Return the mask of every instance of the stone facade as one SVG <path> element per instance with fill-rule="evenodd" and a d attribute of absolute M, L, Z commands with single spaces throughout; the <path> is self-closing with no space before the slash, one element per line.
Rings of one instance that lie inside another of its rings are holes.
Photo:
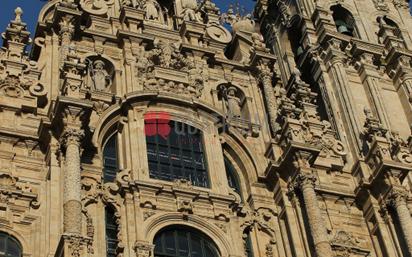
<path fill-rule="evenodd" d="M 249 250 L 256 257 L 326 257 L 337 256 L 412 257 L 412 173 L 412 135 L 412 22 L 407 1 L 397 0 L 303 0 L 299 1 L 257 0 L 253 18 L 231 9 L 224 13 L 210 0 L 59 0 L 49 0 L 40 13 L 36 32 L 32 41 L 19 7 L 3 35 L 4 41 L 0 54 L 0 235 L 6 234 L 19 241 L 24 257 L 107 256 L 108 244 L 106 207 L 113 208 L 116 233 L 115 255 L 125 257 L 154 257 L 156 235 L 169 226 L 190 227 L 210 239 L 222 257 L 246 257 Z M 148 113 L 167 115 L 167 119 L 187 124 L 201 131 L 209 187 L 197 187 L 190 179 L 162 180 L 153 178 L 149 169 L 146 118 Z M 105 181 L 105 146 L 111 136 L 115 138 L 117 168 L 114 181 Z M 226 162 L 231 163 L 238 179 L 238 191 L 230 188 Z M 25 53 L 28 44 L 32 44 L 31 54 Z"/>

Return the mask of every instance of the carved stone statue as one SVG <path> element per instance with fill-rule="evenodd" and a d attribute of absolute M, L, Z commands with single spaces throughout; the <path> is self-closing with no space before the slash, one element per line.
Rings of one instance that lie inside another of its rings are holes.
<path fill-rule="evenodd" d="M 95 60 L 97 61 L 94 61 L 89 70 L 90 74 L 90 77 L 93 84 L 94 90 L 99 91 L 104 91 L 107 87 L 111 86 L 112 82 L 111 76 L 106 69 L 106 65 L 103 61 L 99 60 Z"/>
<path fill-rule="evenodd" d="M 226 95 L 225 95 L 227 103 L 226 101 L 226 103 L 229 115 L 232 117 L 239 118 L 241 117 L 241 101 L 237 95 L 238 90 L 237 88 L 232 86 L 233 87 L 229 87 L 226 91 Z"/>
<path fill-rule="evenodd" d="M 183 13 L 183 18 L 185 21 L 189 21 L 200 22 L 201 20 L 200 14 L 199 14 L 198 10 L 198 6 L 196 0 L 182 0 L 182 6 L 183 10 L 182 15 Z"/>
<path fill-rule="evenodd" d="M 146 12 L 146 19 L 152 20 L 160 22 L 163 22 L 162 12 L 161 7 L 157 1 L 155 0 L 147 0 L 145 4 L 144 5 L 144 9 Z"/>

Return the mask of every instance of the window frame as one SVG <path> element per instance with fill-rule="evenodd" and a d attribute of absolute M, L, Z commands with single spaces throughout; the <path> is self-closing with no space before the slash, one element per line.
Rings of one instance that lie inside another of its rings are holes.
<path fill-rule="evenodd" d="M 119 156 L 118 149 L 119 145 L 118 134 L 119 133 L 115 132 L 108 136 L 102 148 L 102 159 L 103 173 L 102 175 L 104 183 L 108 183 L 113 182 L 116 180 L 116 176 L 119 170 Z M 115 153 L 113 158 L 113 156 L 109 157 L 116 163 L 115 165 L 108 168 L 107 167 L 105 163 L 106 163 L 106 157 L 107 159 L 105 152 L 107 147 L 111 140 L 114 140 L 114 149 Z M 107 170 L 108 171 L 112 171 L 112 174 L 108 174 Z M 110 180 L 109 177 L 113 177 Z"/>
<path fill-rule="evenodd" d="M 149 174 L 150 179 L 172 182 L 176 180 L 186 180 L 191 182 L 193 186 L 210 189 L 211 187 L 211 180 L 208 165 L 207 153 L 205 146 L 205 138 L 202 130 L 190 124 L 173 119 L 168 120 L 160 118 L 148 118 L 144 120 L 145 132 L 148 126 L 152 126 L 151 129 L 156 129 L 155 133 L 151 131 L 154 135 L 145 134 Z M 168 134 L 158 130 L 160 126 L 165 126 L 166 123 L 171 132 Z M 185 131 L 184 135 L 177 133 L 173 133 L 177 126 L 180 132 Z M 195 131 L 196 134 L 190 135 L 189 131 Z M 187 140 L 187 144 L 182 144 L 183 140 Z M 167 134 L 162 136 L 162 133 Z"/>
<path fill-rule="evenodd" d="M 18 257 L 22 257 L 23 255 L 23 249 L 22 245 L 18 239 L 6 232 L 2 231 L 0 231 L 0 238 L 4 240 L 4 249 L 1 249 L 2 245 L 1 244 L 1 239 L 0 242 L 0 255 L 5 257 L 17 257 L 10 254 L 8 251 L 8 246 L 10 242 L 14 242 L 14 243 L 17 247 L 19 251 L 19 256 L 16 256 Z"/>
<path fill-rule="evenodd" d="M 200 231 L 193 228 L 186 226 L 174 225 L 165 228 L 159 231 L 155 236 L 153 240 L 153 244 L 155 245 L 154 252 L 154 257 L 177 257 L 182 256 L 181 253 L 185 249 L 181 249 L 182 243 L 186 243 L 187 249 L 187 254 L 183 253 L 183 256 L 193 256 L 194 252 L 193 251 L 195 241 L 194 237 L 198 239 L 200 244 L 200 254 L 195 256 L 204 257 L 209 257 L 208 253 L 206 252 L 206 248 L 208 248 L 213 256 L 209 256 L 212 257 L 221 256 L 220 252 L 217 246 L 213 240 L 208 236 Z M 167 248 L 166 239 L 167 234 L 172 235 L 174 248 Z M 179 242 L 181 235 L 184 235 L 184 240 Z M 174 253 L 169 253 L 167 249 L 174 250 Z M 157 241 L 159 241 L 161 245 L 156 244 Z M 160 247 L 160 253 L 158 247 Z"/>
<path fill-rule="evenodd" d="M 116 217 L 116 211 L 114 207 L 106 205 L 104 209 L 105 211 L 105 235 L 106 255 L 108 257 L 116 257 L 117 255 L 117 250 L 119 242 L 119 240 L 117 236 L 119 232 L 119 225 L 117 224 Z M 109 239 L 108 232 L 109 230 L 117 232 L 115 238 L 110 237 Z M 114 222 L 114 224 L 108 224 L 108 214 L 112 214 L 114 216 L 110 217 Z M 114 249 L 110 248 L 109 247 L 110 244 L 114 244 L 116 246 Z"/>

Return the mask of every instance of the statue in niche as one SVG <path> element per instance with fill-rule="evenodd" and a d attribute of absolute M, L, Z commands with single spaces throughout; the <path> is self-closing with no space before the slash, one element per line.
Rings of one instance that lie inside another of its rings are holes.
<path fill-rule="evenodd" d="M 241 118 L 242 114 L 241 107 L 241 101 L 239 97 L 237 96 L 238 90 L 236 87 L 230 86 L 230 87 L 226 89 L 225 95 L 226 101 L 227 110 L 229 115 L 230 116 L 234 118 Z"/>
<path fill-rule="evenodd" d="M 197 1 L 195 0 L 182 0 L 182 4 L 183 12 L 182 11 L 183 16 L 183 20 L 187 21 L 200 22 L 201 22 L 201 17 L 199 11 L 198 13 L 198 8 Z"/>
<path fill-rule="evenodd" d="M 97 60 L 90 64 L 89 69 L 89 75 L 91 79 L 93 86 L 94 90 L 99 91 L 103 91 L 112 84 L 112 77 L 108 72 L 106 69 L 106 64 L 101 60 Z"/>
<path fill-rule="evenodd" d="M 144 9 L 146 12 L 146 19 L 156 21 L 162 23 L 164 23 L 164 20 L 162 8 L 159 3 L 155 0 L 147 0 L 144 5 Z"/>

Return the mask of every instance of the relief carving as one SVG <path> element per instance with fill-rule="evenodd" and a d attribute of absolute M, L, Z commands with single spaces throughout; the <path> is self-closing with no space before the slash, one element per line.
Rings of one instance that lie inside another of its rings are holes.
<path fill-rule="evenodd" d="M 114 4 L 114 0 L 81 0 L 80 2 L 80 6 L 87 12 L 96 15 L 103 15 L 107 14 L 110 7 Z"/>
<path fill-rule="evenodd" d="M 100 59 L 92 60 L 87 59 L 88 65 L 88 80 L 87 84 L 89 89 L 96 91 L 103 91 L 101 92 L 107 91 L 111 87 L 113 83 L 114 71 L 113 67 L 110 67 L 107 62 L 104 61 Z"/>
<path fill-rule="evenodd" d="M 201 22 L 202 20 L 202 18 L 199 11 L 198 5 L 196 0 L 182 0 L 182 6 L 183 10 L 182 12 L 183 20 L 188 21 L 197 22 Z"/>
<path fill-rule="evenodd" d="M 154 49 L 145 52 L 143 48 L 140 48 L 137 65 L 137 74 L 142 75 L 144 80 L 143 85 L 146 90 L 168 92 L 180 95 L 199 98 L 202 94 L 204 84 L 207 79 L 207 70 L 202 63 L 195 63 L 193 57 L 184 55 L 180 53 L 180 43 L 172 43 L 162 40 L 154 40 Z M 173 78 L 169 75 L 172 73 L 175 74 Z"/>

